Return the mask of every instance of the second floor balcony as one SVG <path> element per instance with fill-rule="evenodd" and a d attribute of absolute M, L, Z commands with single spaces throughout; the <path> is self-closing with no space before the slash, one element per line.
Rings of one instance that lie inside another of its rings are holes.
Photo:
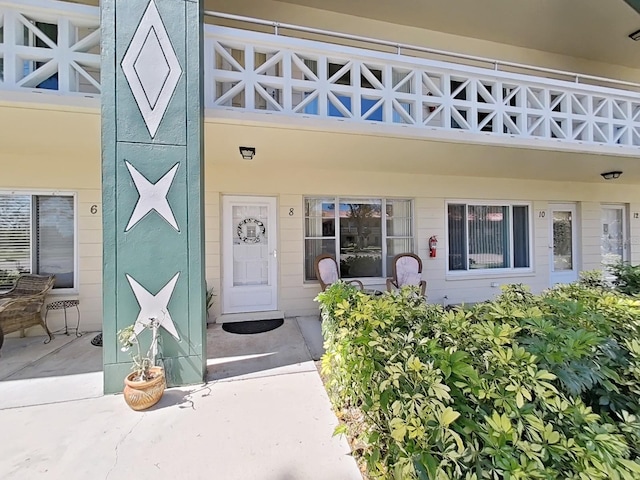
<path fill-rule="evenodd" d="M 205 24 L 205 105 L 207 116 L 318 126 L 323 128 L 464 142 L 594 152 L 637 157 L 640 147 L 640 85 L 462 55 L 431 51 L 426 48 L 385 42 L 225 15 L 208 17 L 212 22 L 240 21 L 245 28 L 232 28 L 214 24 Z M 26 95 L 39 95 L 39 101 L 100 97 L 100 37 L 99 8 L 49 0 L 0 0 L 0 97 L 18 101 Z M 298 38 L 312 34 L 327 40 L 320 41 Z M 270 27 L 274 27 L 273 33 L 253 31 Z"/>

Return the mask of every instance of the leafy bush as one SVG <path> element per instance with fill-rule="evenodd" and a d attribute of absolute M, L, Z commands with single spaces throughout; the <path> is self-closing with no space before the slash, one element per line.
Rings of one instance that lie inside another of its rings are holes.
<path fill-rule="evenodd" d="M 611 284 L 605 279 L 602 270 L 592 270 L 590 271 L 586 271 L 580 272 L 578 283 L 584 287 L 588 287 L 606 289 L 611 289 Z"/>
<path fill-rule="evenodd" d="M 636 295 L 640 294 L 640 265 L 632 265 L 628 263 L 619 262 L 608 267 L 615 277 L 614 284 L 617 291 L 628 295 Z"/>
<path fill-rule="evenodd" d="M 556 288 L 536 297 L 521 286 L 509 286 L 497 300 L 462 309 L 444 310 L 441 306 L 425 304 L 409 289 L 373 298 L 339 282 L 320 294 L 326 352 L 322 363 L 327 389 L 339 413 L 350 420 L 336 431 L 347 431 L 354 440 L 354 452 L 361 457 L 371 478 L 422 479 L 640 479 L 640 301 L 598 288 L 573 285 Z"/>

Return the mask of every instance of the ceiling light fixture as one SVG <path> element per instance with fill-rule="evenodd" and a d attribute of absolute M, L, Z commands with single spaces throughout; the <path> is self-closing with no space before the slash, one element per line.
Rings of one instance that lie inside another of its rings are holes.
<path fill-rule="evenodd" d="M 621 171 L 609 171 L 611 172 L 607 172 L 601 173 L 601 176 L 606 180 L 616 179 L 620 177 L 623 172 Z"/>
<path fill-rule="evenodd" d="M 252 160 L 254 157 L 256 152 L 256 148 L 254 147 L 248 147 L 240 146 L 239 149 L 241 155 L 243 159 L 248 160 Z"/>
<path fill-rule="evenodd" d="M 628 35 L 629 37 L 630 38 L 635 41 L 639 41 L 640 39 L 640 30 L 638 30 Z"/>

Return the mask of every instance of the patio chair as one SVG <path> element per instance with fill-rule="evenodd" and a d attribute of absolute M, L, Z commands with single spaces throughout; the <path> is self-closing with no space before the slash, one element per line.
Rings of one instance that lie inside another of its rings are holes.
<path fill-rule="evenodd" d="M 394 289 L 398 289 L 406 285 L 411 285 L 420 287 L 421 296 L 425 296 L 426 290 L 426 281 L 422 280 L 421 274 L 422 272 L 422 262 L 418 255 L 411 253 L 404 253 L 395 256 L 392 263 L 392 271 L 393 278 L 387 279 L 386 283 L 388 292 Z"/>
<path fill-rule="evenodd" d="M 323 292 L 328 286 L 341 279 L 340 278 L 338 265 L 334 257 L 328 254 L 323 254 L 316 257 L 315 262 L 315 273 Z M 361 281 L 353 279 L 345 282 L 355 284 L 361 291 L 365 288 Z"/>
<path fill-rule="evenodd" d="M 49 276 L 30 274 L 22 274 L 17 280 L 13 288 L 7 292 L 0 294 L 0 349 L 3 343 L 4 335 L 18 331 L 24 336 L 24 330 L 32 326 L 42 325 L 50 340 L 54 337 L 43 320 L 41 312 L 47 295 L 53 286 L 55 279 L 54 274 Z"/>

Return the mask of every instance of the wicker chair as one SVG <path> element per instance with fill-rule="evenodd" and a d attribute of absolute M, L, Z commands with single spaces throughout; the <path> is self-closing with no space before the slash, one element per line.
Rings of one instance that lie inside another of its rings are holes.
<path fill-rule="evenodd" d="M 322 291 L 323 291 L 330 285 L 340 279 L 339 271 L 337 263 L 333 256 L 327 254 L 323 254 L 316 257 L 315 262 L 315 270 L 316 276 L 320 284 Z M 347 283 L 351 283 L 357 286 L 362 291 L 364 287 L 361 281 L 354 279 L 352 280 L 347 280 Z"/>
<path fill-rule="evenodd" d="M 421 295 L 425 297 L 426 287 L 426 281 L 422 280 L 421 276 L 422 270 L 422 262 L 419 256 L 412 253 L 404 253 L 395 256 L 393 260 L 393 278 L 387 279 L 387 290 L 390 291 L 401 288 L 402 286 L 411 285 L 419 287 Z"/>
<path fill-rule="evenodd" d="M 54 275 L 46 276 L 31 274 L 23 274 L 17 280 L 13 288 L 7 292 L 0 294 L 0 349 L 2 346 L 5 334 L 21 331 L 24 337 L 24 329 L 40 324 L 45 330 L 50 340 L 54 337 L 43 320 L 41 312 L 45 301 L 45 297 L 53 286 L 55 279 Z"/>

